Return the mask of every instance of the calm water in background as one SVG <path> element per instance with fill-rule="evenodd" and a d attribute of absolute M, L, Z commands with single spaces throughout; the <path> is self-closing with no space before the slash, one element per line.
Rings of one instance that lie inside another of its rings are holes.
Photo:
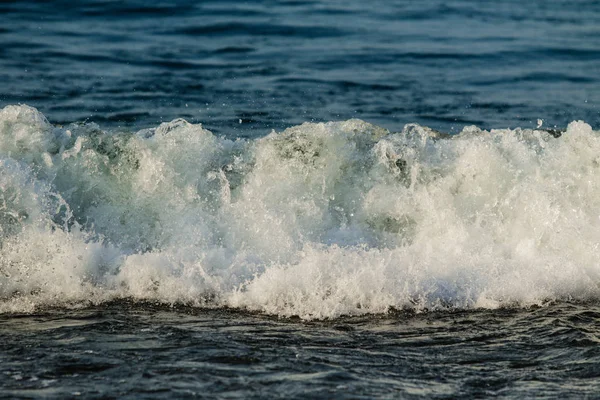
<path fill-rule="evenodd" d="M 164 3 L 100 1 L 0 3 L 0 107 L 21 102 L 38 108 L 54 124 L 90 120 L 107 129 L 140 129 L 182 117 L 228 138 L 255 137 L 307 121 L 327 121 L 359 118 L 397 131 L 411 121 L 452 133 L 471 123 L 483 128 L 534 127 L 541 118 L 545 125 L 563 127 L 580 118 L 597 128 L 600 124 L 600 3 L 593 1 L 360 1 L 217 1 Z M 0 316 L 0 398 L 173 398 L 222 396 L 228 398 L 302 397 L 339 398 L 574 397 L 599 397 L 600 357 L 599 305 L 558 303 L 541 309 L 443 312 L 344 318 L 321 322 L 302 322 L 234 311 L 175 308 L 121 301 L 81 310 L 53 310 Z"/>
<path fill-rule="evenodd" d="M 539 117 L 549 125 L 565 126 L 571 120 L 582 119 L 594 126 L 600 122 L 598 81 L 600 74 L 600 5 L 595 1 L 529 1 L 505 0 L 490 2 L 466 1 L 186 1 L 160 3 L 99 1 L 65 2 L 11 2 L 0 4 L 0 105 L 22 103 L 36 107 L 56 124 L 88 119 L 104 126 L 151 126 L 180 117 L 203 124 L 214 131 L 227 136 L 258 135 L 307 121 L 343 120 L 355 117 L 396 130 L 413 121 L 447 132 L 473 123 L 483 128 L 534 127 Z"/>

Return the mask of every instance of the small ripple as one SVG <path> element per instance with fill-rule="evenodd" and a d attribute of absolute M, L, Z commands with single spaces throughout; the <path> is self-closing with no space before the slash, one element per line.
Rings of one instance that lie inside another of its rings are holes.
<path fill-rule="evenodd" d="M 193 5 L 185 5 L 180 2 L 176 2 L 172 4 L 165 3 L 158 5 L 152 5 L 152 3 L 140 2 L 135 2 L 138 4 L 130 4 L 110 1 L 112 2 L 99 3 L 83 7 L 79 11 L 80 16 L 99 17 L 104 17 L 108 15 L 114 18 L 119 18 L 152 17 L 152 18 L 176 15 L 193 10 Z"/>
<path fill-rule="evenodd" d="M 262 361 L 256 357 L 243 355 L 224 355 L 222 356 L 216 356 L 208 358 L 206 361 L 212 363 L 232 365 L 247 365 L 258 364 Z"/>
<path fill-rule="evenodd" d="M 343 89 L 353 89 L 355 88 L 363 90 L 392 91 L 400 89 L 400 86 L 378 83 L 366 83 L 348 80 L 330 80 L 326 81 L 317 79 L 292 77 L 286 77 L 284 78 L 280 78 L 275 81 L 278 83 L 304 83 L 325 86 L 334 86 Z"/>
<path fill-rule="evenodd" d="M 292 37 L 309 39 L 314 38 L 320 38 L 339 37 L 347 35 L 347 32 L 340 29 L 330 27 L 316 26 L 283 25 L 271 24 L 264 24 L 233 22 L 219 23 L 201 26 L 179 28 L 166 33 L 173 34 L 180 34 L 192 36 L 204 36 L 208 35 L 231 36 L 241 36 L 245 35 L 256 36 L 269 36 Z"/>
<path fill-rule="evenodd" d="M 225 47 L 219 48 L 213 51 L 214 54 L 230 54 L 247 53 L 256 51 L 256 49 L 252 47 L 234 46 L 227 46 L 229 47 Z"/>
<path fill-rule="evenodd" d="M 474 85 L 483 86 L 504 85 L 508 83 L 512 83 L 531 82 L 552 84 L 558 82 L 583 83 L 594 83 L 598 81 L 596 78 L 573 75 L 561 73 L 541 72 L 537 72 L 535 73 L 525 74 L 506 78 L 479 80 L 473 82 Z"/>
<path fill-rule="evenodd" d="M 137 121 L 151 116 L 151 114 L 147 112 L 127 112 L 123 113 L 111 114 L 107 116 L 107 120 L 113 122 L 133 123 Z"/>

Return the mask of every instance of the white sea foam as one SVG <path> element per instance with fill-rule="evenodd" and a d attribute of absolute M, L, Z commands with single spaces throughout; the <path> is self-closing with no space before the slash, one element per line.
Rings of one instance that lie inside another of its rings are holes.
<path fill-rule="evenodd" d="M 57 129 L 38 110 L 22 105 L 0 109 L 0 312 L 23 312 L 51 306 L 78 306 L 124 297 L 201 306 L 229 306 L 303 318 L 329 318 L 347 314 L 380 313 L 395 307 L 417 309 L 527 306 L 555 300 L 600 300 L 600 134 L 583 122 L 572 122 L 559 139 L 542 130 L 482 130 L 469 126 L 458 135 L 448 138 L 419 125 L 407 125 L 403 132 L 393 133 L 359 120 L 319 124 L 307 123 L 259 139 L 233 141 L 219 138 L 200 126 L 178 120 L 135 133 L 104 132 L 95 124 L 75 124 Z"/>

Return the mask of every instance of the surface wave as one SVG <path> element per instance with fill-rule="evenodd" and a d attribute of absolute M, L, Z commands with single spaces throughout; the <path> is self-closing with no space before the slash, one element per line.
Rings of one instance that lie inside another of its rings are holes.
<path fill-rule="evenodd" d="M 587 123 L 574 121 L 562 132 L 539 129 L 502 129 L 486 131 L 470 126 L 452 137 L 412 123 L 395 133 L 360 120 L 303 124 L 254 140 L 226 140 L 180 118 L 139 132 L 105 131 L 93 123 L 78 123 L 63 127 L 52 126 L 35 108 L 22 105 L 0 109 L 0 312 L 29 312 L 43 307 L 81 306 L 124 298 L 205 307 L 230 307 L 309 319 L 387 312 L 392 309 L 429 310 L 511 307 L 524 307 L 562 300 L 587 301 L 599 299 L 600 184 L 596 178 L 600 168 L 600 136 Z"/>

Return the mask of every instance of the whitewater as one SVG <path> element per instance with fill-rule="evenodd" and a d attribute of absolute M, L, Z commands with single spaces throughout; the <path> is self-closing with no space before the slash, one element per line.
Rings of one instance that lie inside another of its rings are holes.
<path fill-rule="evenodd" d="M 54 126 L 37 109 L 24 105 L 8 105 L 0 111 L 0 313 L 27 313 L 55 307 L 80 308 L 120 299 L 207 308 L 225 307 L 309 320 L 406 310 L 414 311 L 537 306 L 565 301 L 583 302 L 600 299 L 600 180 L 600 133 L 584 122 L 572 121 L 564 131 L 541 129 L 495 129 L 488 131 L 470 125 L 454 136 L 411 123 L 396 133 L 357 119 L 338 122 L 304 123 L 260 138 L 228 140 L 182 118 L 135 132 L 103 129 L 91 122 Z"/>

